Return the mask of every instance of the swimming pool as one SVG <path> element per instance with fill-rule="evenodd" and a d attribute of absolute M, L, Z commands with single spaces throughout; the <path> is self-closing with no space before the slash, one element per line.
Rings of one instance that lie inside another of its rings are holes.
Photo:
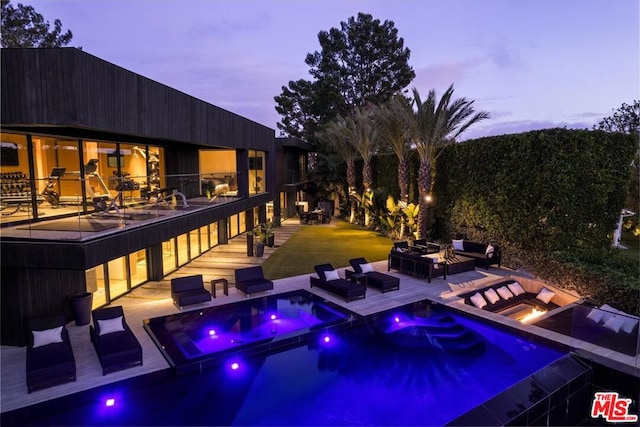
<path fill-rule="evenodd" d="M 324 329 L 318 334 L 307 334 L 304 341 L 275 351 L 244 355 L 239 352 L 227 352 L 225 362 L 200 374 L 176 376 L 168 372 L 160 372 L 45 403 L 23 413 L 33 414 L 23 424 L 74 425 L 444 425 L 521 380 L 563 357 L 565 352 L 462 315 L 443 306 L 422 302 L 368 317 L 364 323 L 350 328 Z M 105 407 L 107 397 L 115 398 L 113 406 Z"/>

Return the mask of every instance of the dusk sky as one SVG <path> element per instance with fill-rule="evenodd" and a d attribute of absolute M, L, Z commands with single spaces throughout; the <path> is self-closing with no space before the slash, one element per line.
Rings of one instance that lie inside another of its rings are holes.
<path fill-rule="evenodd" d="M 475 109 L 489 111 L 492 118 L 469 129 L 462 139 L 553 127 L 590 128 L 623 104 L 640 98 L 640 9 L 638 0 L 375 0 L 361 1 L 333 0 L 131 0 L 127 1 L 61 0 L 12 0 L 13 4 L 21 3 L 33 6 L 49 23 L 60 18 L 64 30 L 71 29 L 74 37 L 69 46 L 80 47 L 90 54 L 274 129 L 280 117 L 276 112 L 274 98 L 290 80 L 310 79 L 304 59 L 308 53 L 320 50 L 317 35 L 319 31 L 328 30 L 360 12 L 371 14 L 375 19 L 393 21 L 411 54 L 409 62 L 417 76 L 407 89 L 417 88 L 424 99 L 432 88 L 440 95 L 452 82 L 455 88 L 454 97 L 475 100 Z"/>

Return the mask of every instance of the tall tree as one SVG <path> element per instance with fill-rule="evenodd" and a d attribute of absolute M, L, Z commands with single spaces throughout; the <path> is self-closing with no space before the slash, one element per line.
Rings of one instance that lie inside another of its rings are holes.
<path fill-rule="evenodd" d="M 314 142 L 315 131 L 338 115 L 348 116 L 354 106 L 363 106 L 367 103 L 380 104 L 406 88 L 416 75 L 408 63 L 410 54 L 392 21 L 386 20 L 382 23 L 368 14 L 359 13 L 357 18 L 351 17 L 345 22 L 341 22 L 341 29 L 332 28 L 328 31 L 321 31 L 318 35 L 321 51 L 308 54 L 305 61 L 309 65 L 312 81 L 299 80 L 289 82 L 288 88 L 283 86 L 281 95 L 275 97 L 277 111 L 284 119 L 276 126 L 290 135 Z"/>
<path fill-rule="evenodd" d="M 409 186 L 409 165 L 408 160 L 410 149 L 410 134 L 408 126 L 413 114 L 411 105 L 411 101 L 402 95 L 398 95 L 376 109 L 375 119 L 378 124 L 380 136 L 380 146 L 387 146 L 391 149 L 398 159 L 398 184 L 400 191 L 400 200 L 405 203 L 408 202 Z"/>
<path fill-rule="evenodd" d="M 356 125 L 351 117 L 344 118 L 340 115 L 331 122 L 324 126 L 323 130 L 318 133 L 318 137 L 322 142 L 326 143 L 330 150 L 335 152 L 340 155 L 346 164 L 346 172 L 349 198 L 350 200 L 350 222 L 354 224 L 356 217 L 356 201 L 352 195 L 357 193 L 356 184 L 356 175 L 355 162 L 358 157 L 358 153 L 354 147 L 353 141 L 356 139 Z"/>
<path fill-rule="evenodd" d="M 619 108 L 614 111 L 613 115 L 604 118 L 594 128 L 608 132 L 619 132 L 629 134 L 636 135 L 636 140 L 640 142 L 640 101 L 635 99 L 632 105 L 624 103 Z M 629 187 L 629 191 L 625 206 L 632 211 L 637 212 L 640 206 L 640 146 L 639 144 L 632 166 L 633 170 Z"/>
<path fill-rule="evenodd" d="M 489 118 L 489 113 L 482 111 L 476 113 L 472 101 L 462 98 L 451 100 L 454 91 L 453 83 L 438 101 L 434 89 L 429 92 L 427 99 L 423 103 L 417 89 L 413 89 L 415 109 L 410 130 L 420 161 L 418 177 L 419 203 L 419 210 L 418 233 L 421 239 L 425 237 L 427 226 L 427 215 L 432 185 L 432 166 L 444 146 L 455 143 L 455 139 L 472 125 L 482 120 Z"/>
<path fill-rule="evenodd" d="M 71 30 L 67 30 L 63 35 L 61 22 L 58 18 L 54 22 L 54 28 L 50 31 L 50 25 L 41 14 L 37 13 L 32 6 L 28 6 L 18 3 L 16 8 L 10 4 L 10 0 L 1 0 L 1 33 L 0 44 L 2 48 L 56 48 L 68 45 L 73 37 Z"/>
<path fill-rule="evenodd" d="M 362 179 L 364 190 L 364 195 L 362 202 L 365 209 L 365 226 L 369 226 L 370 222 L 370 217 L 369 210 L 366 204 L 372 194 L 373 176 L 371 165 L 371 160 L 373 156 L 377 151 L 378 137 L 378 128 L 372 118 L 373 109 L 371 105 L 368 107 L 355 107 L 352 111 L 350 118 L 348 122 L 352 127 L 353 136 L 350 142 L 363 160 Z"/>

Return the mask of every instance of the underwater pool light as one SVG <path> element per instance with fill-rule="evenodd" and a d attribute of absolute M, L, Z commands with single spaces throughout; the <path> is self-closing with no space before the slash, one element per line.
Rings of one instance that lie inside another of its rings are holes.
<path fill-rule="evenodd" d="M 331 337 L 329 335 L 325 335 L 323 338 L 323 342 L 328 343 L 331 341 Z"/>
<path fill-rule="evenodd" d="M 395 323 L 399 323 L 401 319 L 400 318 L 400 317 L 396 315 L 395 317 L 394 315 L 394 321 Z"/>
<path fill-rule="evenodd" d="M 277 318 L 276 314 L 271 314 L 270 317 L 271 320 L 276 320 Z"/>
<path fill-rule="evenodd" d="M 111 407 L 115 405 L 115 399 L 113 398 L 107 398 L 105 402 L 105 406 L 107 407 Z"/>
<path fill-rule="evenodd" d="M 212 330 L 209 330 L 209 336 L 214 336 L 216 335 L 216 331 L 214 329 L 210 329 Z"/>
<path fill-rule="evenodd" d="M 240 366 L 238 362 L 232 362 L 230 366 L 232 370 L 238 370 Z"/>

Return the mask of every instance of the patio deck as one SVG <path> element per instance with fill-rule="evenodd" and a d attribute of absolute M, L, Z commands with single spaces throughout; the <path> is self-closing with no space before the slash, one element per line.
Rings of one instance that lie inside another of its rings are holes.
<path fill-rule="evenodd" d="M 242 235 L 231 240 L 228 245 L 219 245 L 159 282 L 148 282 L 113 303 L 123 306 L 128 323 L 143 347 L 144 365 L 103 376 L 98 360 L 89 338 L 89 326 L 77 326 L 72 322 L 67 325 L 70 335 L 77 366 L 77 381 L 38 391 L 28 394 L 26 385 L 25 356 L 26 348 L 1 346 L 1 413 L 103 385 L 169 368 L 168 364 L 143 327 L 143 319 L 168 315 L 179 311 L 173 304 L 170 293 L 170 281 L 172 277 L 203 273 L 207 285 L 212 278 L 227 278 L 229 282 L 229 296 L 224 296 L 220 291 L 217 298 L 212 300 L 211 306 L 219 305 L 246 299 L 245 295 L 233 288 L 233 271 L 237 268 L 261 264 L 276 248 L 265 248 L 265 257 L 259 258 L 246 256 L 246 238 Z M 275 280 L 273 294 L 303 288 L 362 315 L 366 315 L 426 299 L 446 304 L 462 311 L 570 346 L 579 354 L 636 376 L 640 376 L 640 357 L 629 356 L 532 325 L 526 325 L 512 319 L 462 304 L 457 296 L 503 276 L 522 274 L 506 268 L 492 268 L 488 270 L 478 270 L 447 276 L 447 280 L 435 277 L 430 284 L 425 280 L 393 272 L 388 273 L 400 278 L 400 290 L 382 294 L 374 289 L 369 289 L 366 298 L 348 303 L 341 299 L 318 288 L 309 288 L 309 274 L 295 277 Z M 276 247 L 282 244 L 302 226 L 297 217 L 284 221 L 276 234 Z M 386 272 L 387 264 L 386 260 L 372 263 L 377 271 Z M 339 269 L 341 277 L 344 277 L 344 267 Z M 322 227 L 332 227 L 332 224 L 323 224 Z M 191 309 L 207 307 L 203 305 Z"/>

